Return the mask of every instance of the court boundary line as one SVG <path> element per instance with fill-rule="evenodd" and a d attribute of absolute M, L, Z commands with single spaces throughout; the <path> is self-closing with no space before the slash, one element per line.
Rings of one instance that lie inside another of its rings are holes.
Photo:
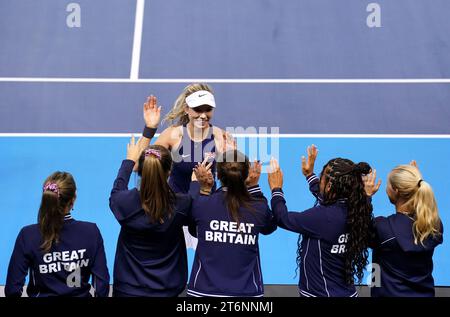
<path fill-rule="evenodd" d="M 130 80 L 137 80 L 139 77 L 140 62 L 141 50 L 142 37 L 144 14 L 145 0 L 137 0 L 136 5 L 135 22 L 133 42 L 132 55 L 130 73 Z"/>
<path fill-rule="evenodd" d="M 68 83 L 162 83 L 185 83 L 200 82 L 230 84 L 450 84 L 450 78 L 377 78 L 372 79 L 368 78 L 350 78 L 346 79 L 340 78 L 331 79 L 321 78 L 312 79 L 300 78 L 289 79 L 273 78 L 262 79 L 252 78 L 245 79 L 219 78 L 137 78 L 138 74 L 133 73 L 133 65 L 130 76 L 133 78 L 81 78 L 59 77 L 0 77 L 0 82 L 36 82 L 51 83 L 55 82 Z"/>
<path fill-rule="evenodd" d="M 450 139 L 450 134 L 247 134 L 233 134 L 234 137 L 242 138 L 334 138 L 357 139 L 362 139 L 366 138 L 375 139 L 445 139 Z M 131 137 L 131 135 L 140 136 L 143 134 L 130 132 L 128 133 L 0 133 L 0 137 L 18 137 L 23 138 L 27 137 L 34 138 L 39 137 L 62 138 L 70 137 L 71 138 L 82 137 L 89 138 L 93 137 L 104 138 L 118 138 Z M 159 134 L 155 134 L 155 138 L 159 136 Z"/>

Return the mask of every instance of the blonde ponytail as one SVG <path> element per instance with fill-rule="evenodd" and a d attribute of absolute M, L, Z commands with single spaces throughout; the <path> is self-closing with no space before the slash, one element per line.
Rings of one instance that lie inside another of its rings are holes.
<path fill-rule="evenodd" d="M 430 185 L 426 182 L 422 180 L 420 183 L 419 187 L 414 196 L 413 203 L 414 209 L 416 214 L 415 219 L 413 226 L 415 241 L 416 245 L 418 241 L 422 244 L 425 239 L 430 235 L 434 237 L 435 236 L 440 234 L 440 218 L 439 218 L 437 205 L 433 191 Z"/>
<path fill-rule="evenodd" d="M 430 236 L 434 237 L 440 234 L 441 230 L 441 221 L 438 212 L 437 205 L 433 191 L 430 185 L 422 179 L 422 175 L 416 167 L 409 165 L 400 165 L 393 169 L 389 176 L 389 181 L 392 187 L 397 190 L 399 195 L 405 202 L 404 206 L 411 212 L 410 216 L 414 217 L 413 232 L 416 244 L 421 243 Z"/>

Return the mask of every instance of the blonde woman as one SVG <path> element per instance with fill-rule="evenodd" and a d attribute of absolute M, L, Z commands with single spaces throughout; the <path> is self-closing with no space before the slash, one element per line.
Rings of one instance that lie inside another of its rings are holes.
<path fill-rule="evenodd" d="M 169 185 L 175 193 L 188 193 L 190 185 L 192 172 L 197 163 L 206 161 L 213 163 L 211 167 L 212 174 L 216 176 L 216 158 L 217 154 L 236 149 L 236 144 L 232 136 L 221 129 L 211 124 L 216 104 L 213 92 L 209 85 L 202 83 L 195 83 L 186 86 L 176 100 L 173 107 L 163 120 L 173 123 L 162 132 L 154 144 L 163 146 L 171 151 L 173 162 L 169 178 Z M 144 147 L 149 144 L 159 123 L 161 107 L 157 107 L 157 97 L 149 96 L 144 106 L 144 120 L 146 124 L 141 142 Z M 187 248 L 196 249 L 198 240 L 189 234 L 187 227 L 183 227 Z M 217 187 L 213 184 L 212 191 Z"/>
<path fill-rule="evenodd" d="M 221 129 L 212 125 L 211 123 L 216 105 L 214 96 L 211 87 L 206 84 L 197 83 L 188 85 L 177 98 L 173 107 L 163 120 L 173 124 L 162 132 L 154 144 L 163 146 L 172 152 L 173 164 L 170 176 L 169 183 L 173 191 L 177 193 L 188 193 L 193 168 L 200 162 L 206 160 L 213 162 L 211 169 L 214 176 L 216 169 L 215 159 L 216 153 L 220 153 L 224 152 L 228 149 L 235 149 L 236 145 L 232 136 Z M 146 123 L 146 128 L 144 131 L 143 146 L 147 146 L 155 132 L 159 121 L 159 115 L 155 122 L 155 115 L 146 115 L 146 107 L 155 111 L 161 111 L 156 105 L 156 97 L 150 96 L 144 106 L 144 119 Z"/>
<path fill-rule="evenodd" d="M 422 176 L 414 160 L 410 165 L 401 165 L 394 168 L 389 174 L 386 192 L 390 201 L 395 207 L 396 213 L 387 217 L 376 217 L 374 223 L 374 234 L 372 262 L 380 266 L 380 282 L 379 287 L 373 287 L 370 294 L 374 297 L 390 296 L 429 297 L 434 297 L 433 261 L 432 259 L 435 247 L 443 242 L 443 226 L 439 216 L 435 197 L 431 186 Z M 367 195 L 372 196 L 378 190 L 380 183 L 375 184 L 375 171 L 368 176 L 366 183 Z"/>

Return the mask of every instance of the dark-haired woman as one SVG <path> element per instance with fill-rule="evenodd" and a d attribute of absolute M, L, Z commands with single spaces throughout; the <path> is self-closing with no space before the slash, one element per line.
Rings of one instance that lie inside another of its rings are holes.
<path fill-rule="evenodd" d="M 192 210 L 192 220 L 197 231 L 192 233 L 198 237 L 198 243 L 188 286 L 187 295 L 198 297 L 207 296 L 212 297 L 235 296 L 256 297 L 263 296 L 264 292 L 259 252 L 258 240 L 259 234 L 269 234 L 276 230 L 276 225 L 268 205 L 259 188 L 258 183 L 261 167 L 257 162 L 251 167 L 247 157 L 235 149 L 224 153 L 218 160 L 217 167 L 217 174 L 222 186 L 209 196 L 203 195 L 193 201 Z M 207 187 L 203 192 L 208 193 Z"/>
<path fill-rule="evenodd" d="M 78 297 L 90 297 L 91 284 L 90 279 L 95 292 L 95 296 L 108 296 L 109 290 L 109 277 L 102 237 L 98 228 L 94 223 L 84 222 L 73 219 L 70 213 L 75 202 L 76 196 L 76 184 L 71 174 L 64 172 L 55 172 L 46 179 L 43 186 L 43 193 L 38 218 L 38 224 L 27 226 L 20 231 L 16 241 L 9 265 L 4 294 L 8 297 L 17 297 L 22 295 L 26 276 L 30 271 L 29 282 L 26 292 L 29 297 L 71 296 Z"/>
<path fill-rule="evenodd" d="M 187 218 L 191 205 L 191 197 L 186 194 L 174 194 L 167 181 L 172 165 L 171 153 L 165 147 L 158 145 L 152 145 L 144 149 L 139 141 L 136 145 L 133 137 L 127 149 L 127 158 L 123 161 L 111 192 L 110 201 L 110 208 L 121 227 L 118 239 L 114 267 L 114 273 L 113 296 L 119 297 L 132 296 L 146 296 L 171 297 L 178 296 L 185 288 L 187 280 L 187 258 L 186 247 L 182 228 L 183 224 L 187 224 Z M 138 173 L 141 178 L 141 182 L 139 188 L 128 189 L 129 179 L 134 167 L 138 161 Z"/>
<path fill-rule="evenodd" d="M 302 172 L 306 177 L 311 191 L 317 198 L 317 204 L 312 208 L 302 212 L 288 212 L 282 189 L 283 181 L 283 175 L 276 160 L 271 161 L 271 173 L 269 173 L 269 184 L 272 191 L 271 206 L 279 226 L 287 230 L 300 233 L 297 263 L 300 270 L 299 290 L 300 296 L 311 297 L 353 297 L 357 296 L 354 284 L 355 275 L 360 282 L 365 267 L 368 263 L 368 249 L 370 238 L 370 229 L 373 218 L 372 211 L 372 206 L 365 192 L 362 176 L 370 173 L 370 166 L 366 163 L 355 164 L 347 159 L 338 158 L 330 160 L 323 168 L 319 179 L 313 172 L 317 149 L 313 146 L 308 149 L 308 160 L 302 158 Z"/>

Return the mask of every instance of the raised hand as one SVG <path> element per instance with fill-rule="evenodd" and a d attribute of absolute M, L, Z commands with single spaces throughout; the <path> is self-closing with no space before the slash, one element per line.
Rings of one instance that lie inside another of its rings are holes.
<path fill-rule="evenodd" d="M 380 187 L 381 183 L 381 179 L 380 178 L 376 184 L 376 170 L 372 170 L 368 175 L 363 176 L 364 188 L 367 196 L 371 197 L 377 192 Z"/>
<path fill-rule="evenodd" d="M 135 143 L 135 138 L 133 134 L 130 140 L 130 143 L 127 144 L 127 154 L 126 158 L 135 162 L 135 163 L 138 161 L 144 147 L 142 145 L 141 139 L 140 139 L 136 142 Z"/>
<path fill-rule="evenodd" d="M 276 159 L 272 158 L 270 161 L 270 165 L 267 169 L 268 175 L 268 180 L 271 191 L 275 188 L 282 188 L 283 184 L 283 174 Z"/>
<path fill-rule="evenodd" d="M 262 169 L 262 164 L 257 160 L 255 160 L 251 165 L 249 170 L 249 174 L 246 180 L 246 185 L 249 187 L 258 185 Z"/>
<path fill-rule="evenodd" d="M 307 177 L 314 173 L 314 165 L 318 154 L 318 150 L 316 146 L 314 144 L 312 145 L 307 147 L 307 161 L 304 155 L 301 159 L 302 167 L 302 171 L 303 175 Z"/>
<path fill-rule="evenodd" d="M 209 158 L 205 158 L 203 162 L 198 164 L 194 167 L 191 180 L 193 181 L 197 181 L 200 183 L 200 187 L 202 192 L 210 192 L 214 184 L 214 178 L 211 171 L 211 167 L 213 163 L 214 162 L 207 162 Z"/>
<path fill-rule="evenodd" d="M 143 108 L 143 115 L 145 123 L 148 128 L 157 128 L 158 125 L 160 120 L 161 106 L 157 107 L 157 99 L 155 96 L 151 95 L 152 96 L 148 97 L 146 103 L 144 103 Z"/>
<path fill-rule="evenodd" d="M 236 150 L 237 148 L 236 140 L 234 138 L 231 134 L 225 131 L 224 131 L 222 135 L 223 139 L 222 148 L 222 152 L 224 153 L 231 150 Z"/>

